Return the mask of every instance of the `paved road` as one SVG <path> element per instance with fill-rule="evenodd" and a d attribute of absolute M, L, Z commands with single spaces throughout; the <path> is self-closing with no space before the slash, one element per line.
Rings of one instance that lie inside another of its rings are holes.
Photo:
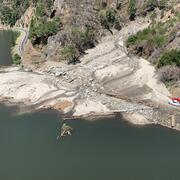
<path fill-rule="evenodd" d="M 20 41 L 19 48 L 18 46 L 19 54 L 21 57 L 22 57 L 24 49 L 24 47 L 27 42 L 29 34 L 28 30 L 22 28 L 16 27 L 18 28 L 12 28 L 15 30 L 20 32 L 22 37 Z"/>

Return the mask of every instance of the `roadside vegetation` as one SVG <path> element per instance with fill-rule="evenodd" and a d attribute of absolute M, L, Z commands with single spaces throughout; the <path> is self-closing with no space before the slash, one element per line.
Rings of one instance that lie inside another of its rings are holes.
<path fill-rule="evenodd" d="M 11 48 L 15 48 L 14 47 L 16 44 L 17 40 L 20 35 L 20 32 L 19 31 L 15 31 L 9 30 L 12 31 L 12 36 L 11 40 L 12 38 L 11 43 Z M 18 65 L 21 63 L 21 57 L 17 54 L 12 54 L 12 56 L 13 64 Z"/>
<path fill-rule="evenodd" d="M 20 36 L 20 32 L 18 31 L 9 30 L 7 31 L 11 31 L 12 36 L 11 41 L 11 47 L 14 47 L 16 44 L 16 42 L 19 36 Z"/>
<path fill-rule="evenodd" d="M 22 64 L 21 63 L 21 58 L 18 54 L 14 54 L 12 58 L 13 58 L 13 64 L 18 65 Z"/>
<path fill-rule="evenodd" d="M 11 37 L 11 49 L 15 48 L 13 47 L 16 46 L 16 44 L 17 40 L 20 35 L 20 32 L 18 31 L 8 30 L 6 31 L 10 31 Z M 21 57 L 16 53 L 17 54 L 12 54 L 12 56 L 13 64 L 18 65 L 21 63 Z"/>

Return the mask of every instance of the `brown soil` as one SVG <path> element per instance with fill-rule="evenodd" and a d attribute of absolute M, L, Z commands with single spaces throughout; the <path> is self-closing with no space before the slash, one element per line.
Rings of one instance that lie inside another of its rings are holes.
<path fill-rule="evenodd" d="M 55 104 L 55 105 L 52 106 L 52 108 L 58 110 L 59 111 L 63 111 L 67 108 L 72 106 L 74 104 L 71 102 L 66 100 L 61 102 Z"/>

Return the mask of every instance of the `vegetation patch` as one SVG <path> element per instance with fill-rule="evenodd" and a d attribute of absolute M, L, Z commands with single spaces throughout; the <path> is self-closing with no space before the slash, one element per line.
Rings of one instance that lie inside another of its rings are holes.
<path fill-rule="evenodd" d="M 132 46 L 139 46 L 137 45 L 141 44 L 141 46 L 146 45 L 151 47 L 152 49 L 159 48 L 166 44 L 168 39 L 168 35 L 166 35 L 166 28 L 160 23 L 155 26 L 149 27 L 143 30 L 144 31 L 139 31 L 137 34 L 129 36 L 128 40 L 127 41 L 127 46 L 128 48 Z M 142 50 L 143 52 L 143 49 Z"/>
<path fill-rule="evenodd" d="M 4 5 L 1 1 L 0 6 L 0 19 L 2 22 L 2 23 L 10 25 L 10 26 L 14 26 L 17 20 L 21 18 L 21 17 L 25 12 L 26 10 L 29 6 L 30 5 L 29 0 L 11 0 L 11 5 Z"/>
<path fill-rule="evenodd" d="M 112 8 L 105 8 L 101 10 L 100 9 L 99 15 L 99 19 L 101 24 L 104 28 L 108 30 L 112 33 L 111 29 L 114 28 L 120 30 L 121 28 L 120 21 L 120 17 L 118 15 L 116 10 Z"/>
<path fill-rule="evenodd" d="M 65 60 L 69 62 L 67 63 L 75 63 L 80 61 L 78 59 L 80 55 L 84 54 L 85 50 L 86 50 L 95 46 L 96 41 L 94 40 L 96 39 L 95 35 L 95 31 L 92 27 L 88 26 L 86 26 L 81 28 L 75 27 L 70 30 L 70 31 L 65 33 L 65 40 L 62 40 L 62 44 L 63 44 L 59 51 L 60 59 L 65 61 Z M 64 34 L 61 35 L 64 37 Z"/>
<path fill-rule="evenodd" d="M 79 54 L 78 53 L 77 49 L 76 48 L 73 44 L 70 44 L 66 46 L 60 50 L 60 52 L 61 60 L 65 60 L 64 61 L 68 60 L 68 62 L 76 61 L 76 59 L 77 59 Z"/>
<path fill-rule="evenodd" d="M 35 16 L 32 20 L 31 22 L 29 34 L 29 38 L 31 41 L 33 45 L 40 45 L 38 44 L 46 45 L 48 40 L 48 37 L 55 35 L 60 30 L 61 26 L 61 24 L 60 19 L 53 16 L 52 18 L 51 16 L 53 8 L 52 10 L 52 8 L 54 1 L 52 0 L 42 1 L 44 0 L 34 0 L 33 3 L 34 3 L 36 8 L 35 12 Z"/>
<path fill-rule="evenodd" d="M 179 14 L 177 14 L 176 17 L 172 18 L 163 23 L 160 22 L 156 23 L 154 19 L 154 22 L 153 20 L 151 26 L 143 30 L 138 32 L 135 34 L 128 37 L 126 44 L 127 47 L 131 52 L 141 56 L 150 57 L 154 51 L 156 51 L 161 48 L 165 48 L 175 37 L 178 30 L 179 18 Z"/>
<path fill-rule="evenodd" d="M 180 50 L 178 49 L 173 49 L 168 52 L 165 52 L 161 57 L 159 60 L 158 65 L 159 68 L 163 66 L 169 65 L 173 65 L 179 67 L 180 67 Z"/>
<path fill-rule="evenodd" d="M 129 3 L 128 11 L 129 15 L 129 19 L 132 20 L 134 20 L 136 16 L 136 0 L 130 0 Z"/>
<path fill-rule="evenodd" d="M 161 23 L 161 22 L 156 23 L 156 18 L 154 14 L 152 14 L 152 24 L 147 28 L 135 34 L 130 36 L 127 40 L 126 45 L 130 53 L 136 54 L 136 55 L 145 57 L 155 64 L 158 69 L 159 74 L 159 78 L 164 82 L 175 82 L 179 80 L 180 78 L 180 51 L 178 48 L 178 43 L 177 39 L 180 37 L 178 35 L 180 18 L 179 13 L 176 13 L 174 17 L 173 18 L 169 18 L 166 22 Z M 163 5 L 163 3 L 161 0 L 162 4 L 160 5 Z M 171 48 L 171 50 L 168 49 Z"/>
<path fill-rule="evenodd" d="M 16 55 L 13 55 L 13 64 L 17 65 L 21 64 L 21 58 L 18 54 L 14 54 Z"/>
<path fill-rule="evenodd" d="M 60 29 L 60 20 L 58 19 L 49 20 L 41 19 L 33 19 L 31 22 L 30 28 L 29 37 L 33 45 L 40 44 L 47 44 L 48 37 L 56 34 Z"/>
<path fill-rule="evenodd" d="M 152 11 L 156 9 L 154 8 L 160 8 L 158 9 L 162 10 L 168 7 L 168 0 L 148 0 L 146 1 L 145 1 L 144 5 L 144 9 L 147 11 Z"/>
<path fill-rule="evenodd" d="M 89 48 L 90 48 L 94 47 L 95 41 L 95 33 L 93 28 L 89 26 L 87 26 L 83 28 L 76 28 L 78 27 L 72 28 L 72 29 L 70 33 L 70 38 L 73 43 L 80 53 L 82 53 Z"/>

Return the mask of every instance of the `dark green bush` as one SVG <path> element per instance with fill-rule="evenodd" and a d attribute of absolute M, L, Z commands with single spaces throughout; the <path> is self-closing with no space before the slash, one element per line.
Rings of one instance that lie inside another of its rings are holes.
<path fill-rule="evenodd" d="M 130 20 L 134 20 L 136 15 L 136 1 L 134 0 L 129 0 L 129 8 L 128 6 L 129 18 Z"/>
<path fill-rule="evenodd" d="M 129 47 L 136 44 L 137 39 L 138 41 L 138 36 L 136 35 L 132 35 L 128 37 L 127 43 L 127 47 Z"/>
<path fill-rule="evenodd" d="M 66 46 L 62 49 L 60 51 L 61 60 L 67 61 L 71 61 L 75 58 L 78 58 L 78 52 L 76 48 L 73 44 L 70 44 Z"/>
<path fill-rule="evenodd" d="M 54 19 L 50 21 L 45 20 L 41 19 L 32 19 L 30 27 L 29 37 L 33 45 L 38 44 L 47 44 L 48 37 L 53 35 L 57 33 L 60 29 L 60 20 L 58 19 Z"/>
<path fill-rule="evenodd" d="M 41 17 L 45 16 L 46 12 L 46 8 L 44 3 L 39 3 L 38 5 L 37 3 L 36 11 L 36 15 L 35 13 L 36 17 Z"/>
<path fill-rule="evenodd" d="M 120 17 L 118 15 L 116 10 L 112 8 L 108 8 L 104 9 L 99 12 L 99 16 L 100 22 L 103 27 L 108 30 L 112 33 L 111 28 L 113 28 L 113 27 L 119 30 L 121 28 L 120 21 Z"/>
<path fill-rule="evenodd" d="M 172 49 L 172 50 L 163 54 L 159 60 L 158 64 L 158 68 L 163 67 L 161 66 L 171 65 L 175 65 L 179 67 L 180 67 L 180 50 L 176 49 Z"/>
<path fill-rule="evenodd" d="M 21 64 L 21 57 L 17 54 L 16 53 L 13 57 L 13 64 L 17 65 Z"/>

